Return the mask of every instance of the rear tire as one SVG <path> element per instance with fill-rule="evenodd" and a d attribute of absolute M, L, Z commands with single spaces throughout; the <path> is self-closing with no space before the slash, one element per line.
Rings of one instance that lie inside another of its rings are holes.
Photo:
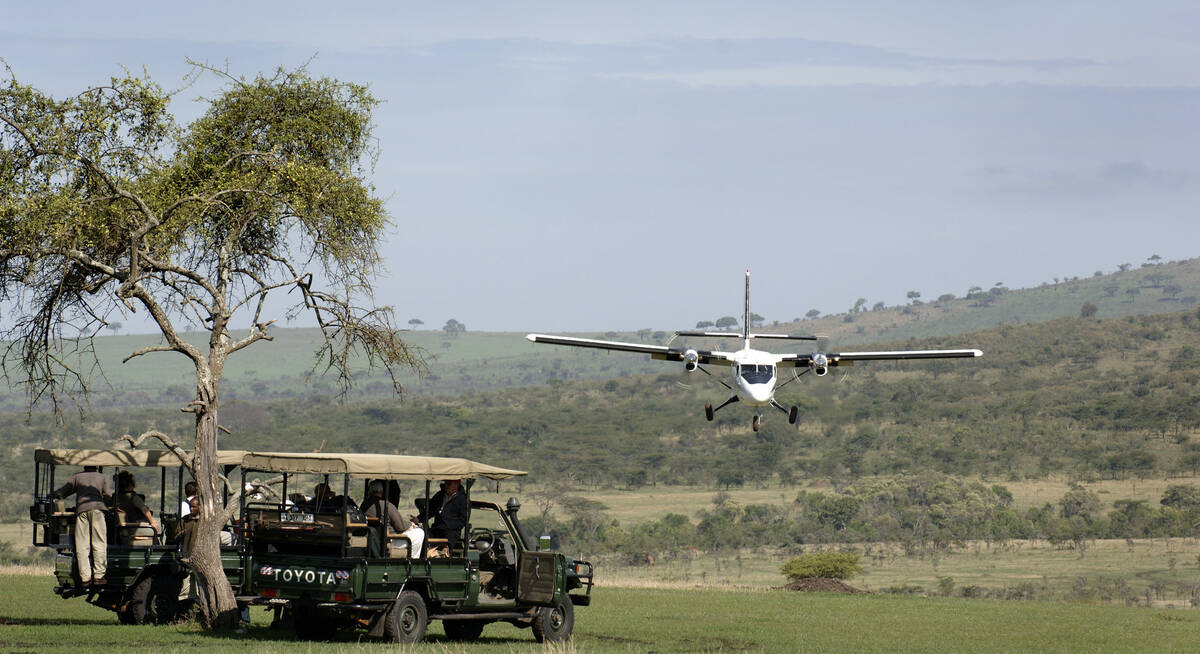
<path fill-rule="evenodd" d="M 569 639 L 573 630 L 573 602 L 565 595 L 556 606 L 539 608 L 532 624 L 533 633 L 537 642 L 561 642 Z"/>
<path fill-rule="evenodd" d="M 443 620 L 443 627 L 447 637 L 451 640 L 456 641 L 473 641 L 479 638 L 486 623 L 481 620 Z"/>
<path fill-rule="evenodd" d="M 153 581 L 153 577 L 147 576 L 138 581 L 135 586 L 131 589 L 128 600 L 118 616 L 121 623 L 130 625 L 145 624 L 151 620 L 148 608 L 150 604 L 149 600 Z"/>
<path fill-rule="evenodd" d="M 423 640 L 428 622 L 428 618 L 424 598 L 418 593 L 414 591 L 404 591 L 399 596 L 385 617 L 385 634 L 390 641 L 398 643 L 415 643 Z"/>
<path fill-rule="evenodd" d="M 797 425 L 798 419 L 798 406 L 793 405 L 789 412 L 789 424 Z"/>
<path fill-rule="evenodd" d="M 118 613 L 120 624 L 165 624 L 179 621 L 185 614 L 186 604 L 177 601 L 182 582 L 182 577 L 163 572 L 142 578 L 130 591 L 127 602 Z"/>
<path fill-rule="evenodd" d="M 711 403 L 705 403 L 705 416 L 708 421 L 712 421 L 714 418 L 714 410 Z"/>

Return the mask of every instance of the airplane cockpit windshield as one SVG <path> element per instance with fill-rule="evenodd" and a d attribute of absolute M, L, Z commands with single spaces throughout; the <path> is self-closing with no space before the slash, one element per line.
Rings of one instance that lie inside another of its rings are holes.
<path fill-rule="evenodd" d="M 739 375 L 749 383 L 756 384 L 769 383 L 775 375 L 775 370 L 773 365 L 764 365 L 744 364 L 739 367 Z"/>

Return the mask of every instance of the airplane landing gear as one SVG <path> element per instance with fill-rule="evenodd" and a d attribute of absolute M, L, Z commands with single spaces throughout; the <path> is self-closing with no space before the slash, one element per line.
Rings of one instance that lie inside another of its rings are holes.
<path fill-rule="evenodd" d="M 757 414 L 753 416 L 752 425 L 752 430 L 755 432 L 759 431 L 760 423 L 761 416 Z"/>
<path fill-rule="evenodd" d="M 740 401 L 736 394 L 714 408 L 710 403 L 705 403 L 705 414 L 708 421 L 712 421 L 715 412 L 728 405 L 729 404 Z"/>
<path fill-rule="evenodd" d="M 789 423 L 795 425 L 798 421 L 798 406 L 793 405 L 788 413 Z"/>

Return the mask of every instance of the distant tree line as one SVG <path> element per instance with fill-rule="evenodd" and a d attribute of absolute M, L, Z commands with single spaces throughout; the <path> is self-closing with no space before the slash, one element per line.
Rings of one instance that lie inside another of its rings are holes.
<path fill-rule="evenodd" d="M 1156 506 L 1141 500 L 1120 499 L 1105 507 L 1097 494 L 1081 486 L 1072 487 L 1056 502 L 1023 510 L 1013 508 L 1013 495 L 1004 485 L 989 485 L 952 476 L 930 473 L 863 480 L 840 492 L 801 492 L 790 505 L 738 504 L 718 491 L 710 507 L 701 509 L 692 517 L 673 513 L 653 521 L 625 527 L 605 515 L 597 503 L 569 496 L 526 522 L 538 533 L 552 534 L 564 549 L 618 555 L 630 565 L 683 555 L 693 548 L 705 552 L 720 552 L 748 548 L 784 548 L 798 545 L 892 542 L 901 544 L 908 553 L 930 548 L 936 550 L 964 546 L 969 540 L 1001 545 L 1010 540 L 1041 539 L 1061 547 L 1084 550 L 1092 539 L 1200 537 L 1200 487 L 1182 484 L 1169 486 Z"/>

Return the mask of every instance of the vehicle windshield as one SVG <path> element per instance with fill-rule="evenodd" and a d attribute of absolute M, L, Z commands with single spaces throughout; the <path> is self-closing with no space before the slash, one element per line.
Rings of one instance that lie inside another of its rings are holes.
<path fill-rule="evenodd" d="M 752 384 L 769 383 L 776 373 L 773 365 L 759 365 L 745 364 L 740 366 L 740 374 L 743 379 Z"/>

